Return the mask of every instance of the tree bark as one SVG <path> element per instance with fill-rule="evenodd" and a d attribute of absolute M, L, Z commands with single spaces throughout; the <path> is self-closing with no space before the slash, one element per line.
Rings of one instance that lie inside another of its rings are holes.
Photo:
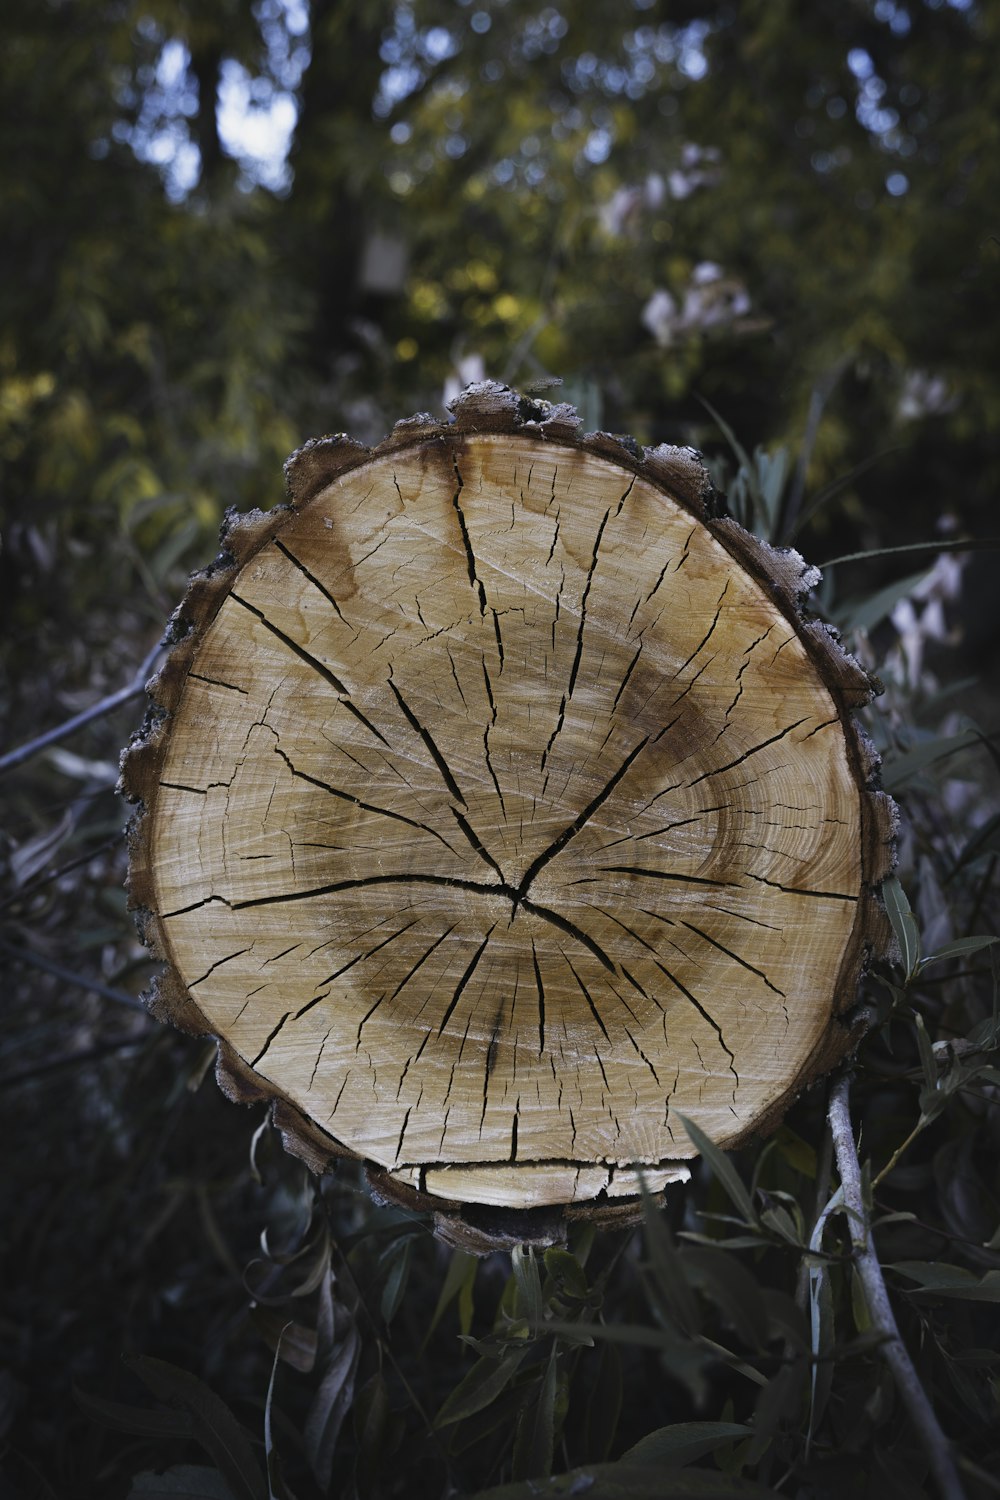
<path fill-rule="evenodd" d="M 727 1148 L 773 1126 L 800 1090 L 848 1051 L 859 971 L 889 941 L 874 889 L 892 863 L 893 804 L 871 785 L 876 761 L 849 712 L 871 696 L 870 680 L 822 625 L 802 618 L 798 598 L 815 577 L 794 552 L 775 552 L 723 517 L 695 453 L 579 433 L 575 413 L 486 384 L 463 395 L 450 427 L 416 417 L 371 452 L 341 437 L 309 444 L 288 462 L 289 506 L 232 522 L 217 566 L 195 579 L 177 618 L 178 642 L 152 690 L 156 712 L 125 760 L 124 788 L 143 808 L 132 833 L 131 894 L 149 942 L 170 966 L 152 1003 L 159 1015 L 220 1040 L 220 1078 L 238 1097 L 271 1098 L 290 1145 L 320 1167 L 339 1153 L 366 1161 L 375 1192 L 436 1211 L 446 1236 L 471 1248 L 555 1237 L 574 1215 L 612 1223 L 641 1211 L 641 1192 L 684 1178 L 693 1149 L 677 1116 L 687 1115 Z"/>

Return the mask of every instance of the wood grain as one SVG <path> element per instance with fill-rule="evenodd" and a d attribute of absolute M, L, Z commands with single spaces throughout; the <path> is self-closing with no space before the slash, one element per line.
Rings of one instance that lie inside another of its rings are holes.
<path fill-rule="evenodd" d="M 168 716 L 132 751 L 125 784 L 147 804 L 133 858 L 134 898 L 151 911 L 152 939 L 173 968 L 173 1019 L 220 1037 L 256 1080 L 331 1144 L 383 1169 L 379 1178 L 448 1205 L 539 1206 L 634 1198 L 643 1167 L 652 1189 L 683 1176 L 692 1149 L 677 1116 L 689 1115 L 724 1146 L 771 1122 L 810 1075 L 843 1053 L 863 950 L 884 942 L 870 888 L 888 867 L 892 809 L 868 784 L 869 759 L 847 709 L 868 686 L 832 640 L 804 627 L 792 600 L 803 567 L 717 522 L 661 483 L 667 454 L 649 462 L 529 421 L 490 389 L 467 409 L 457 429 L 418 430 L 339 469 L 306 453 L 307 498 L 251 523 L 238 556 L 209 583 L 164 689 Z"/>

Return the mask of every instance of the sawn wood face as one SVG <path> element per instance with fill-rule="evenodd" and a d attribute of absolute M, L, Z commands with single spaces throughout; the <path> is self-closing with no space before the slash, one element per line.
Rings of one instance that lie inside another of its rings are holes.
<path fill-rule="evenodd" d="M 837 1010 L 854 999 L 839 989 L 862 898 L 862 796 L 844 713 L 789 614 L 694 513 L 647 479 L 596 453 L 506 431 L 431 438 L 348 470 L 291 513 L 240 569 L 193 652 L 160 760 L 147 838 L 162 945 L 206 1023 L 261 1079 L 336 1142 L 430 1195 L 518 1207 L 637 1192 L 637 1163 L 659 1187 L 692 1151 L 678 1115 L 687 1114 L 724 1145 L 766 1119 L 827 1045 Z"/>

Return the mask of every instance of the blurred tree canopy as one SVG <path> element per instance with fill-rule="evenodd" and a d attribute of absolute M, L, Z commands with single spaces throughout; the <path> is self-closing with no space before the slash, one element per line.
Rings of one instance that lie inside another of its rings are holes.
<path fill-rule="evenodd" d="M 705 397 L 745 440 L 806 446 L 797 498 L 890 450 L 817 524 L 864 516 L 868 540 L 925 537 L 944 506 L 968 529 L 983 531 L 999 476 L 1000 79 L 997 7 L 964 0 L 679 3 L 597 1 L 581 8 L 465 0 L 8 0 L 0 20 L 1 195 L 5 223 L 0 284 L 0 458 L 8 538 L 2 564 L 15 677 L 85 609 L 97 616 L 138 585 L 157 621 L 186 567 L 203 557 L 223 506 L 272 503 L 280 459 L 307 435 L 342 427 L 374 439 L 400 414 L 441 403 L 445 383 L 479 371 L 520 384 L 560 375 L 588 421 L 650 440 L 719 441 Z"/>

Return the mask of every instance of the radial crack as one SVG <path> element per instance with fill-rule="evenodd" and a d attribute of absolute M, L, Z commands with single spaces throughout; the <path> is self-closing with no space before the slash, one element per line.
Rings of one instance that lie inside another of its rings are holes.
<path fill-rule="evenodd" d="M 257 1067 L 273 1042 L 291 1015 L 291 1012 L 285 1012 L 269 1034 L 263 1046 L 259 1052 L 250 1062 L 250 1067 Z"/>
<path fill-rule="evenodd" d="M 337 692 L 343 706 L 372 734 L 387 748 L 392 749 L 388 741 L 350 699 L 350 690 L 332 670 L 269 620 L 263 612 L 232 590 L 229 597 L 256 617 L 264 627 L 313 670 Z"/>
<path fill-rule="evenodd" d="M 368 803 L 350 793 L 336 787 L 295 767 L 287 753 L 281 749 L 277 734 L 272 730 L 275 735 L 274 751 L 285 763 L 292 775 L 298 779 L 303 780 L 334 797 L 353 804 L 361 809 L 402 823 L 422 832 L 430 834 L 452 852 L 452 846 L 432 827 L 392 810 Z"/>
<path fill-rule="evenodd" d="M 458 523 L 466 557 L 470 584 L 477 593 L 480 611 L 480 615 L 484 618 L 487 605 L 485 587 L 478 575 L 475 556 L 465 516 L 460 499 L 464 484 L 459 468 L 457 458 L 454 458 L 453 464 L 457 485 L 452 501 Z"/>
<path fill-rule="evenodd" d="M 438 1027 L 438 1036 L 442 1035 L 450 1019 L 486 948 L 495 927 L 495 923 L 488 931 L 482 942 L 477 949 L 460 979 Z"/>
<path fill-rule="evenodd" d="M 450 793 L 462 806 L 467 808 L 467 803 L 450 768 L 428 729 L 421 724 L 404 699 L 391 674 L 388 681 L 390 687 L 404 716 L 411 727 L 423 741 L 436 765 Z"/>
<path fill-rule="evenodd" d="M 619 768 L 611 777 L 602 789 L 580 813 L 548 847 L 538 855 L 526 871 L 519 887 L 519 893 L 522 897 L 527 891 L 533 879 L 545 865 L 558 855 L 611 795 L 649 741 L 647 735 L 633 749 Z"/>
<path fill-rule="evenodd" d="M 329 988 L 335 980 L 359 963 L 368 959 L 416 925 L 416 918 L 368 950 L 357 955 L 321 981 L 318 987 L 321 991 L 295 1013 L 294 1017 L 296 1021 L 329 995 Z"/>
<path fill-rule="evenodd" d="M 611 513 L 609 508 L 605 513 L 596 534 L 592 558 L 582 596 L 575 654 L 570 674 L 566 698 L 572 698 L 582 655 L 584 629 L 586 624 L 587 604 L 597 565 L 600 545 L 608 521 Z"/>
<path fill-rule="evenodd" d="M 765 973 L 732 950 L 704 931 L 688 921 L 681 919 L 681 924 L 740 965 L 757 976 L 771 991 L 783 999 L 787 998 L 785 992 L 772 983 Z"/>
<path fill-rule="evenodd" d="M 344 617 L 337 601 L 331 592 L 287 546 L 279 539 L 274 539 L 274 545 L 307 579 L 323 596 L 331 606 L 337 616 L 344 625 L 351 629 Z"/>

